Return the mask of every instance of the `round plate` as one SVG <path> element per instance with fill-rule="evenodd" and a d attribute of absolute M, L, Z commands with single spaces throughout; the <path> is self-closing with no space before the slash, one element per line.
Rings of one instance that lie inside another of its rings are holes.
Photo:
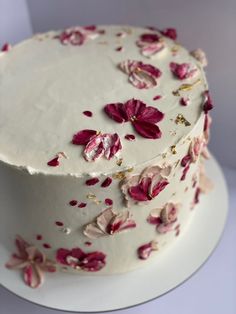
<path fill-rule="evenodd" d="M 189 228 L 184 235 L 179 237 L 175 244 L 167 250 L 153 263 L 141 269 L 125 274 L 109 276 L 77 276 L 65 273 L 47 274 L 45 284 L 40 288 L 35 290 L 27 287 L 23 282 L 19 271 L 10 271 L 1 263 L 8 260 L 10 253 L 0 244 L 0 254 L 1 258 L 0 273 L 0 283 L 7 289 L 19 296 L 34 303 L 51 308 L 67 311 L 83 312 L 91 312 L 108 311 L 126 308 L 143 303 L 158 297 L 174 288 L 182 283 L 194 273 L 208 258 L 216 246 L 223 231 L 227 215 L 228 201 L 226 184 L 223 175 L 219 166 L 215 160 L 212 159 L 206 163 L 207 174 L 215 184 L 214 190 L 207 195 L 202 195 L 200 202 L 194 209 L 195 213 Z"/>

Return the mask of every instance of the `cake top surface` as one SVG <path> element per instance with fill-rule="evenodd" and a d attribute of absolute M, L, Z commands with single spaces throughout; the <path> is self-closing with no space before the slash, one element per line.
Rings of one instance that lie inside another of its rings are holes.
<path fill-rule="evenodd" d="M 0 54 L 0 160 L 17 167 L 24 168 L 33 173 L 82 175 L 87 173 L 92 175 L 100 173 L 108 174 L 147 162 L 166 152 L 171 154 L 171 148 L 190 133 L 202 113 L 203 94 L 207 87 L 204 72 L 200 63 L 184 48 L 171 39 L 168 32 L 161 33 L 154 29 L 140 28 L 125 26 L 74 27 L 65 31 L 53 31 L 35 36 Z"/>

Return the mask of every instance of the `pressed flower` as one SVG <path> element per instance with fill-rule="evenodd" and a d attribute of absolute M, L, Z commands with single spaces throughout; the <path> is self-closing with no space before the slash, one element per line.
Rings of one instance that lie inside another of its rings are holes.
<path fill-rule="evenodd" d="M 127 178 L 123 181 L 121 185 L 121 189 L 127 201 L 128 205 L 131 201 L 135 203 L 150 201 L 154 198 L 158 196 L 166 187 L 169 184 L 168 177 L 170 175 L 171 167 L 169 166 L 165 168 L 161 168 L 158 166 L 152 166 L 144 169 L 140 175 L 134 175 Z"/>
<path fill-rule="evenodd" d="M 154 56 L 164 48 L 164 44 L 163 41 L 160 40 L 160 36 L 158 34 L 154 33 L 145 33 L 141 35 L 140 34 L 139 40 L 136 42 L 137 46 L 141 48 L 141 54 L 147 57 L 152 57 Z"/>
<path fill-rule="evenodd" d="M 18 252 L 12 255 L 12 257 L 6 265 L 7 268 L 12 269 L 21 269 L 23 272 L 23 277 L 26 284 L 32 288 L 36 288 L 43 284 L 44 278 L 44 272 L 56 272 L 56 267 L 54 262 L 46 258 L 46 256 L 36 248 L 25 241 L 19 236 L 17 236 L 15 242 Z"/>
<path fill-rule="evenodd" d="M 175 28 L 168 28 L 164 29 L 160 31 L 162 35 L 169 38 L 173 40 L 176 40 L 177 38 L 177 32 Z"/>
<path fill-rule="evenodd" d="M 170 69 L 172 73 L 173 73 L 175 77 L 181 80 L 187 79 L 192 77 L 196 74 L 197 70 L 198 69 L 194 67 L 189 63 L 184 63 L 178 64 L 180 63 L 171 62 L 170 65 Z"/>
<path fill-rule="evenodd" d="M 94 221 L 85 226 L 84 233 L 87 237 L 92 238 L 98 238 L 100 237 L 112 235 L 128 229 L 136 228 L 136 224 L 134 220 L 130 218 L 130 213 L 127 211 L 123 211 L 119 213 L 115 213 L 110 207 L 106 209 L 100 214 L 100 215 L 96 217 Z"/>
<path fill-rule="evenodd" d="M 145 260 L 149 257 L 152 252 L 153 251 L 154 251 L 158 250 L 157 243 L 156 241 L 152 241 L 150 242 L 140 246 L 137 250 L 137 254 L 140 259 Z"/>
<path fill-rule="evenodd" d="M 104 109 L 107 115 L 113 120 L 119 123 L 126 122 L 131 122 L 135 130 L 142 136 L 146 138 L 152 139 L 156 139 L 161 137 L 161 131 L 156 124 L 162 120 L 165 115 L 157 109 L 153 107 L 147 105 L 141 101 L 136 99 L 131 99 L 124 103 L 119 103 L 107 104 Z"/>
<path fill-rule="evenodd" d="M 59 35 L 54 38 L 58 38 L 63 45 L 82 45 L 85 41 L 89 39 L 93 39 L 97 37 L 101 33 L 97 30 L 96 26 L 90 26 L 82 27 L 79 26 L 75 27 L 66 29 Z"/>
<path fill-rule="evenodd" d="M 73 136 L 72 143 L 75 145 L 83 145 L 85 146 L 83 154 L 86 161 L 94 161 L 99 158 L 103 157 L 109 160 L 116 155 L 121 148 L 122 148 L 121 144 L 120 139 L 117 133 L 111 134 L 108 133 L 102 134 L 94 130 L 85 129 L 85 130 L 80 131 Z"/>
<path fill-rule="evenodd" d="M 119 62 L 119 67 L 123 72 L 127 74 L 132 85 L 139 89 L 148 89 L 153 87 L 157 85 L 158 81 L 158 79 L 161 75 L 162 74 L 160 70 L 154 66 L 149 64 L 144 64 L 144 63 L 140 61 L 131 60 L 127 60 L 120 63 Z"/>
<path fill-rule="evenodd" d="M 165 233 L 173 230 L 173 226 L 177 220 L 177 217 L 179 209 L 179 204 L 174 204 L 176 203 L 169 202 L 161 209 L 153 209 L 147 219 L 147 221 L 151 224 L 156 225 L 156 228 L 159 233 Z"/>
<path fill-rule="evenodd" d="M 68 249 L 61 248 L 57 250 L 56 258 L 59 263 L 63 265 L 69 266 L 75 269 L 79 270 L 83 270 L 89 272 L 95 272 L 100 270 L 105 266 L 106 262 L 106 256 L 104 253 L 97 251 L 86 253 L 81 249 L 79 248 L 74 248 L 70 250 Z"/>

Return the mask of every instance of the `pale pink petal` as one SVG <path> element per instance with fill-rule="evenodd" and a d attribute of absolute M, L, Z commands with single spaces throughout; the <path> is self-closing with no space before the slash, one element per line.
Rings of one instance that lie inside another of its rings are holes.
<path fill-rule="evenodd" d="M 25 267 L 23 274 L 24 274 L 24 280 L 26 284 L 32 288 L 38 288 L 41 284 L 42 286 L 43 280 L 43 274 L 40 270 L 37 265 L 33 264 L 28 265 L 30 266 Z"/>
<path fill-rule="evenodd" d="M 7 262 L 5 266 L 9 269 L 22 269 L 28 265 L 30 263 L 26 260 L 23 260 L 13 255 L 11 259 Z"/>
<path fill-rule="evenodd" d="M 156 241 L 152 241 L 143 245 L 138 248 L 137 253 L 139 258 L 144 260 L 148 258 L 149 258 L 150 255 L 152 251 L 158 250 L 157 246 L 157 242 Z"/>
<path fill-rule="evenodd" d="M 205 52 L 201 49 L 197 49 L 192 51 L 191 52 L 190 54 L 197 60 L 201 63 L 203 67 L 206 67 L 208 63 L 207 58 Z"/>
<path fill-rule="evenodd" d="M 173 230 L 173 228 L 174 222 L 172 223 L 166 223 L 168 224 L 163 223 L 158 226 L 157 227 L 157 231 L 162 234 L 166 233 Z"/>
<path fill-rule="evenodd" d="M 143 56 L 148 57 L 152 57 L 156 56 L 159 52 L 163 50 L 164 48 L 165 47 L 163 42 L 160 42 L 156 43 L 147 45 L 143 45 L 142 49 L 141 47 L 141 52 Z"/>

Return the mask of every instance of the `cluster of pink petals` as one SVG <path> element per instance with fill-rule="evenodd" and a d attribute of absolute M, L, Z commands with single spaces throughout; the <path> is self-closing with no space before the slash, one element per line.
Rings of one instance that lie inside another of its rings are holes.
<path fill-rule="evenodd" d="M 162 120 L 165 115 L 157 109 L 151 106 L 147 106 L 146 104 L 139 100 L 135 99 L 131 99 L 124 103 L 117 103 L 107 104 L 104 109 L 107 115 L 113 120 L 119 123 L 127 122 L 131 122 L 135 130 L 143 137 L 151 139 L 156 139 L 161 137 L 161 132 L 159 128 L 156 124 Z"/>
<path fill-rule="evenodd" d="M 171 171 L 171 167 L 169 166 L 165 168 L 161 168 L 158 166 L 147 167 L 140 175 L 134 175 L 125 179 L 122 183 L 121 188 L 122 191 L 125 196 L 128 206 L 130 201 L 137 203 L 142 202 L 150 201 L 154 198 L 158 196 L 166 187 L 169 183 L 167 178 Z"/>
<path fill-rule="evenodd" d="M 211 97 L 209 92 L 208 90 L 204 92 L 203 95 L 203 110 L 205 114 L 209 113 L 207 112 L 213 109 L 213 105 Z"/>
<path fill-rule="evenodd" d="M 55 37 L 58 38 L 63 45 L 70 45 L 68 44 L 75 45 L 81 45 L 88 39 L 93 39 L 99 36 L 100 32 L 97 30 L 96 26 L 93 25 L 84 27 L 78 26 L 71 28 L 66 29 L 58 36 Z"/>
<path fill-rule="evenodd" d="M 193 68 L 191 64 L 189 63 L 182 63 L 180 64 L 175 62 L 171 62 L 170 65 L 170 69 L 174 76 L 180 80 L 182 80 L 190 78 L 194 76 L 197 72 L 197 68 Z"/>
<path fill-rule="evenodd" d="M 157 85 L 158 81 L 158 78 L 161 76 L 162 72 L 157 68 L 152 65 L 148 64 L 144 64 L 144 63 L 140 61 L 131 60 L 127 60 L 122 62 L 118 65 L 121 70 L 128 75 L 129 80 L 132 84 L 134 86 L 139 89 L 148 89 L 153 87 Z"/>
<path fill-rule="evenodd" d="M 55 272 L 56 270 L 55 263 L 52 261 L 46 258 L 46 256 L 36 248 L 25 241 L 19 236 L 17 236 L 15 242 L 18 252 L 12 255 L 12 257 L 6 265 L 7 268 L 12 269 L 19 269 L 23 271 L 23 277 L 26 284 L 32 288 L 36 288 L 40 286 L 43 282 L 44 278 L 44 272 Z"/>
<path fill-rule="evenodd" d="M 187 174 L 190 168 L 191 163 L 195 163 L 200 155 L 202 151 L 204 143 L 204 141 L 202 137 L 194 137 L 192 141 L 189 148 L 188 154 L 183 157 L 181 161 L 181 166 L 184 167 L 183 172 L 181 177 L 181 181 L 185 180 Z"/>
<path fill-rule="evenodd" d="M 95 221 L 92 222 L 87 225 L 86 226 L 84 230 L 84 234 L 88 237 L 93 239 L 105 236 L 112 235 L 119 232 L 136 227 L 136 225 L 135 221 L 130 218 L 130 213 L 126 210 L 119 213 L 117 213 L 113 212 L 112 208 L 106 208 L 100 215 L 96 217 Z"/>
<path fill-rule="evenodd" d="M 151 57 L 154 56 L 164 48 L 164 44 L 162 40 L 161 42 L 159 35 L 155 33 L 145 33 L 141 35 L 138 41 L 136 42 L 137 46 L 141 48 L 141 54 L 147 57 Z"/>
<path fill-rule="evenodd" d="M 117 154 L 122 148 L 121 144 L 120 139 L 117 133 L 112 134 L 108 133 L 102 134 L 94 130 L 86 129 L 80 131 L 73 136 L 72 143 L 75 145 L 84 145 L 85 147 L 83 154 L 86 161 L 94 161 L 100 157 L 104 157 L 109 160 Z"/>
<path fill-rule="evenodd" d="M 156 230 L 160 233 L 165 233 L 173 230 L 173 226 L 176 222 L 179 209 L 179 204 L 175 204 L 170 202 L 165 205 L 163 209 L 162 208 L 160 213 L 160 209 L 154 209 L 150 214 L 147 219 L 148 222 L 156 226 Z"/>
<path fill-rule="evenodd" d="M 137 250 L 138 257 L 143 260 L 145 260 L 149 258 L 150 254 L 154 251 L 158 250 L 157 243 L 156 241 L 152 241 L 150 242 L 149 242 L 139 247 Z"/>
<path fill-rule="evenodd" d="M 164 29 L 160 31 L 162 35 L 169 38 L 173 40 L 176 40 L 177 38 L 177 32 L 175 28 L 168 28 Z"/>
<path fill-rule="evenodd" d="M 203 67 L 206 67 L 208 63 L 206 56 L 206 55 L 202 49 L 198 49 L 191 51 L 191 55 L 202 64 Z"/>
<path fill-rule="evenodd" d="M 77 270 L 81 270 L 89 272 L 95 272 L 100 270 L 105 266 L 106 262 L 106 256 L 104 253 L 96 251 L 87 253 L 85 253 L 82 249 L 78 248 L 74 248 L 70 250 L 68 249 L 61 248 L 57 250 L 56 258 L 59 263 L 73 268 Z"/>

